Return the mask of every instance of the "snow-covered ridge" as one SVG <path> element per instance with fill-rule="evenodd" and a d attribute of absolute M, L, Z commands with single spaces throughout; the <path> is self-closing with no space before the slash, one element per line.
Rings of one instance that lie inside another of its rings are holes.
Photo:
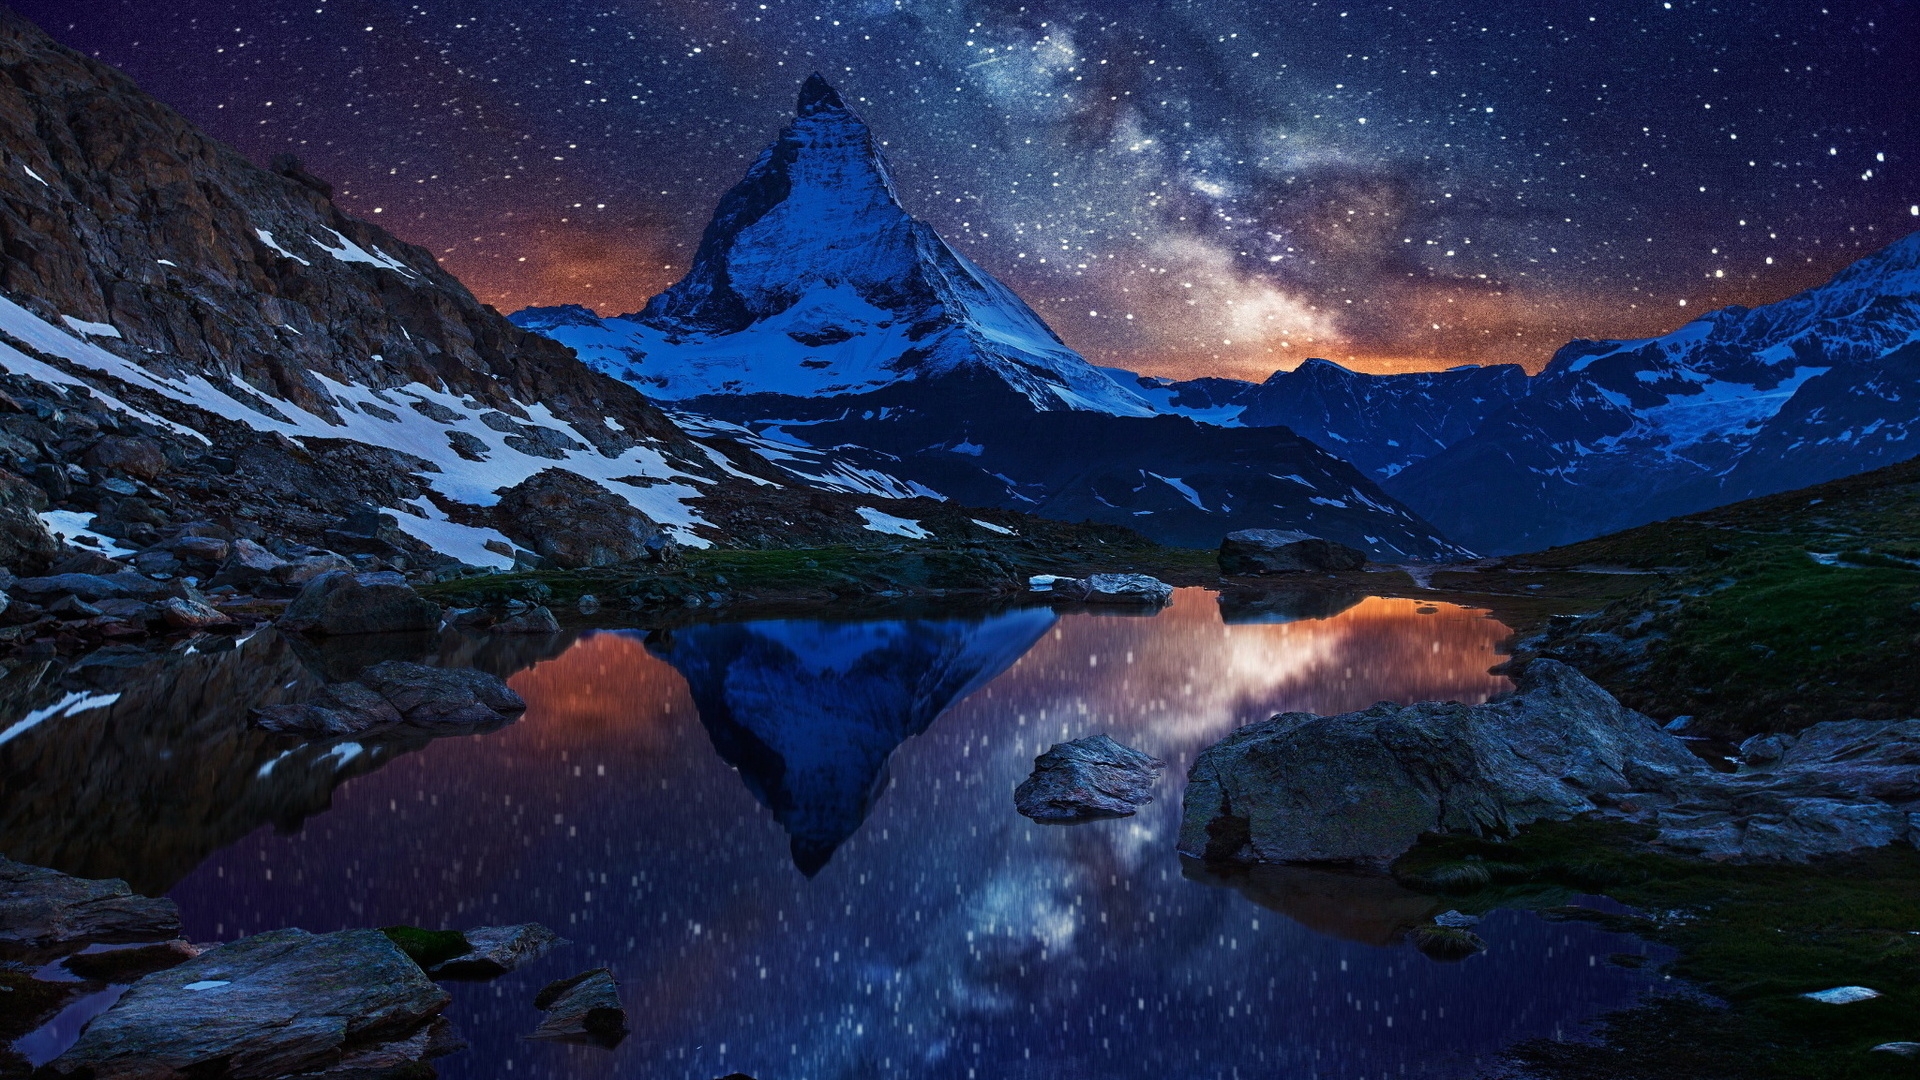
<path fill-rule="evenodd" d="M 336 417 L 322 417 L 286 400 L 218 384 L 199 374 L 177 379 L 159 375 L 44 320 L 10 300 L 0 297 L 0 333 L 43 355 L 65 361 L 88 374 L 76 374 L 0 341 L 0 369 L 45 382 L 81 387 L 113 410 L 206 442 L 212 439 L 190 425 L 131 406 L 87 375 L 102 376 L 260 431 L 300 438 L 346 439 L 395 450 L 433 464 L 421 477 L 431 490 L 451 503 L 482 509 L 500 501 L 497 491 L 556 465 L 598 482 L 624 498 L 692 547 L 709 543 L 692 530 L 703 520 L 688 505 L 712 480 L 677 467 L 655 448 L 638 444 L 611 457 L 568 435 L 571 427 L 542 403 L 518 403 L 527 417 L 518 426 L 550 429 L 574 443 L 577 449 L 530 454 L 510 443 L 516 426 L 500 423 L 505 414 L 492 406 L 421 383 L 382 388 L 341 383 L 319 373 L 309 373 L 336 407 Z M 513 557 L 484 547 L 490 541 L 510 552 L 514 545 L 496 529 L 456 523 L 432 500 L 381 509 L 394 514 L 402 529 L 440 551 L 477 566 L 510 567 Z"/>

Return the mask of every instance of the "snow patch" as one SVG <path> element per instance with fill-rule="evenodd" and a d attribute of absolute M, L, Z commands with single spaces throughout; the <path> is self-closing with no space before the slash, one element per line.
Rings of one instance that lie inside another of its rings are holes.
<path fill-rule="evenodd" d="M 858 507 L 857 511 L 866 523 L 863 528 L 873 531 L 917 539 L 930 539 L 933 534 L 922 526 L 918 521 L 892 515 L 870 507 Z"/>

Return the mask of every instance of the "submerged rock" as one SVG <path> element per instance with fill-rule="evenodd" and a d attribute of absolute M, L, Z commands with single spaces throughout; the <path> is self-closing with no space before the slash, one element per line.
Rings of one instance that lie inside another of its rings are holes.
<path fill-rule="evenodd" d="M 1483 951 L 1488 947 L 1486 941 L 1464 927 L 1442 924 L 1437 921 L 1432 925 L 1417 927 L 1408 933 L 1408 939 L 1418 951 L 1432 959 L 1444 962 L 1458 961 Z"/>
<path fill-rule="evenodd" d="M 629 1034 L 627 1016 L 618 996 L 618 985 L 607 968 L 599 968 L 548 985 L 536 995 L 535 1006 L 548 1015 L 529 1037 L 613 1048 Z"/>
<path fill-rule="evenodd" d="M 88 944 L 146 942 L 176 937 L 181 928 L 178 906 L 170 899 L 135 896 L 123 880 L 82 878 L 0 858 L 0 949 L 25 950 L 80 947 Z"/>
<path fill-rule="evenodd" d="M 1365 566 L 1368 557 L 1360 550 L 1303 532 L 1266 529 L 1254 529 L 1231 532 L 1223 540 L 1218 553 L 1218 563 L 1222 573 L 1231 576 L 1360 570 Z"/>
<path fill-rule="evenodd" d="M 362 573 L 334 570 L 310 579 L 275 625 L 284 630 L 324 635 L 335 635 L 432 630 L 440 626 L 441 608 L 419 596 L 400 573 L 388 571 Z"/>
<path fill-rule="evenodd" d="M 435 1032 L 434 1020 L 451 998 L 378 930 L 351 930 L 321 935 L 289 928 L 250 937 L 211 949 L 183 965 L 139 979 L 110 1010 L 91 1021 L 73 1046 L 46 1067 L 51 1076 L 123 1080 L 174 1080 L 182 1076 L 218 1076 L 240 1080 L 264 1079 L 345 1066 L 389 1070 L 424 1060 L 447 1048 L 447 1039 Z"/>
<path fill-rule="evenodd" d="M 466 979 L 483 979 L 496 977 L 544 955 L 553 948 L 568 942 L 538 922 L 507 926 L 486 926 L 467 931 L 463 935 L 470 947 L 468 951 L 431 967 L 428 973 L 437 978 Z"/>
<path fill-rule="evenodd" d="M 384 727 L 403 726 L 436 734 L 478 733 L 492 730 L 518 716 L 526 708 L 525 701 L 498 677 L 478 670 L 441 668 L 399 661 L 387 661 L 364 670 L 357 681 L 328 684 L 309 702 L 256 709 L 251 716 L 256 725 L 270 731 L 316 737 L 356 735 Z"/>
<path fill-rule="evenodd" d="M 539 606 L 493 623 L 490 627 L 490 632 L 498 634 L 549 634 L 558 633 L 561 627 L 550 609 L 544 606 Z"/>
<path fill-rule="evenodd" d="M 1033 773 L 1015 789 L 1015 805 L 1020 813 L 1041 823 L 1066 824 L 1128 816 L 1153 799 L 1150 791 L 1166 764 L 1103 734 L 1058 744 L 1036 758 Z"/>
<path fill-rule="evenodd" d="M 1202 753 L 1191 770 L 1184 803 L 1180 850 L 1204 859 L 1252 862 L 1344 862 L 1383 865 L 1404 852 L 1425 832 L 1503 834 L 1524 823 L 1594 811 L 1606 795 L 1649 790 L 1678 776 L 1707 771 L 1682 743 L 1565 664 L 1537 659 L 1517 676 L 1518 692 L 1480 706 L 1451 703 L 1391 704 L 1333 717 L 1291 712 L 1241 729 Z"/>

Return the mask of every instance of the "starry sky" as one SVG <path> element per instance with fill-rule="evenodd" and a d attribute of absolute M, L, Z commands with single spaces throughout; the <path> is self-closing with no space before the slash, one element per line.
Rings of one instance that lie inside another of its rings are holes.
<path fill-rule="evenodd" d="M 148 90 L 258 160 L 290 150 L 338 186 L 341 205 L 434 252 L 482 298 L 503 309 L 577 301 L 606 314 L 633 311 L 683 272 L 714 203 L 783 123 L 806 73 L 825 73 L 882 140 L 907 207 L 1015 289 L 1090 359 L 1158 374 L 1257 377 L 1317 355 L 1376 372 L 1515 360 L 1536 369 L 1567 339 L 1664 333 L 1713 306 L 1778 300 L 1920 225 L 1920 6 L 1905 0 L 1600 0 L 1579 4 L 1228 0 L 463 0 L 14 0 L 13 7 L 70 45 L 126 70 Z"/>

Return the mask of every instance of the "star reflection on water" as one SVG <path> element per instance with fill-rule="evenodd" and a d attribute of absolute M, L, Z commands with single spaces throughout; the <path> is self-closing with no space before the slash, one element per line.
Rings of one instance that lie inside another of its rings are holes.
<path fill-rule="evenodd" d="M 507 655 L 439 645 L 441 659 L 506 673 L 530 706 L 522 720 L 493 734 L 369 752 L 314 791 L 313 771 L 342 767 L 338 754 L 251 747 L 135 785 L 141 812 L 204 817 L 217 836 L 165 846 L 166 868 L 145 868 L 128 837 L 0 820 L 0 844 L 26 837 L 64 862 L 170 882 L 196 940 L 221 939 L 295 924 L 313 930 L 398 923 L 449 927 L 540 920 L 576 944 L 490 985 L 457 987 L 451 1016 L 474 1049 L 440 1062 L 442 1076 L 762 1077 L 1099 1078 L 1461 1076 L 1516 1038 L 1573 1034 L 1585 1018 L 1635 999 L 1651 976 L 1605 963 L 1608 954 L 1646 951 L 1630 937 L 1499 911 L 1479 927 L 1492 948 L 1459 964 L 1435 964 L 1403 944 L 1400 933 L 1441 908 L 1376 876 L 1278 868 L 1222 879 L 1183 865 L 1173 849 L 1184 773 L 1198 752 L 1236 726 L 1285 710 L 1346 711 L 1384 699 L 1481 701 L 1507 687 L 1489 671 L 1507 629 L 1481 611 L 1383 598 L 1230 607 L 1194 588 L 1151 618 L 1031 609 L 885 620 L 783 620 L 566 635 Z M 1136 817 L 1068 828 L 1037 825 L 1013 813 L 1011 791 L 1051 743 L 1103 732 L 1170 763 L 1155 800 Z M 605 963 L 621 978 L 635 1033 L 614 1053 L 525 1042 L 534 991 L 545 981 Z M 227 805 L 274 806 L 261 784 L 298 785 L 309 776 L 279 829 L 244 832 L 234 814 L 194 802 L 202 788 Z M 47 810 L 70 788 L 78 805 L 130 814 L 71 768 L 37 797 Z M 0 769 L 32 768 L 60 750 L 57 730 L 21 761 L 0 754 Z M 195 734 L 167 754 L 207 753 L 203 726 L 177 722 Z M 67 737 L 116 742 L 77 722 Z M 218 775 L 257 774 L 243 792 Z"/>

